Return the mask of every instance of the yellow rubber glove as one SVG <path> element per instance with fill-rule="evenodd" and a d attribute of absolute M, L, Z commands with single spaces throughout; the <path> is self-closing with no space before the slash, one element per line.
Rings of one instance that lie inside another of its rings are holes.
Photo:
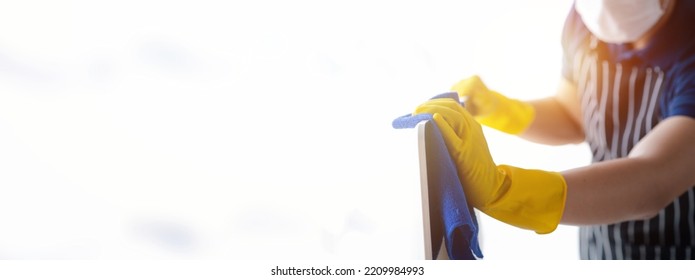
<path fill-rule="evenodd" d="M 537 170 L 529 170 L 503 165 L 497 166 L 491 156 L 481 127 L 458 101 L 448 98 L 430 100 L 418 106 L 413 114 L 431 113 L 443 136 L 450 154 L 457 166 L 458 175 L 465 190 L 466 196 L 470 204 L 488 215 L 501 221 L 522 228 L 534 230 L 538 233 L 549 233 L 555 230 L 563 214 L 567 187 L 563 177 L 560 173 Z"/>
<path fill-rule="evenodd" d="M 495 91 L 489 90 L 478 76 L 473 76 L 469 78 L 461 80 L 450 89 L 456 91 L 460 97 L 466 97 L 466 107 L 475 117 L 478 122 L 495 129 L 514 135 L 518 135 L 525 131 L 533 121 L 535 116 L 535 111 L 532 105 L 528 103 L 514 99 L 510 99 Z"/>

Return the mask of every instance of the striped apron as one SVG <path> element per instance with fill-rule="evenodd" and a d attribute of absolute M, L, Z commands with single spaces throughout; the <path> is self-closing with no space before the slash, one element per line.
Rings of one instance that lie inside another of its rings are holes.
<path fill-rule="evenodd" d="M 593 162 L 615 159 L 627 156 L 632 148 L 661 121 L 659 101 L 668 73 L 657 67 L 643 67 L 634 62 L 612 62 L 603 58 L 596 49 L 599 43 L 592 37 L 589 52 L 578 52 L 574 59 L 574 79 L 577 83 L 577 87 L 581 104 L 586 138 L 593 155 Z M 613 224 L 580 227 L 580 258 L 585 259 L 692 259 L 694 253 L 692 248 L 695 243 L 695 194 L 691 188 L 659 212 L 657 216 L 651 219 L 630 221 Z"/>

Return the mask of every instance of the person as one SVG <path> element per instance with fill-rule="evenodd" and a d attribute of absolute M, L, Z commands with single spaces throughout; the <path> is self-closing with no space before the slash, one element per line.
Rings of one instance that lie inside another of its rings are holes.
<path fill-rule="evenodd" d="M 563 60 L 562 78 L 553 97 L 526 102 L 510 98 L 488 88 L 477 75 L 460 81 L 451 88 L 466 98 L 465 108 L 455 99 L 433 99 L 418 106 L 413 114 L 432 114 L 455 162 L 470 203 L 487 215 L 512 225 L 542 233 L 551 233 L 560 223 L 580 226 L 580 258 L 586 259 L 695 259 L 695 113 L 695 27 L 695 1 L 661 0 L 576 0 L 566 19 L 562 34 Z M 496 165 L 491 157 L 480 124 L 537 142 L 554 145 L 588 142 L 594 159 L 590 165 L 561 172 L 531 170 L 505 165 Z"/>

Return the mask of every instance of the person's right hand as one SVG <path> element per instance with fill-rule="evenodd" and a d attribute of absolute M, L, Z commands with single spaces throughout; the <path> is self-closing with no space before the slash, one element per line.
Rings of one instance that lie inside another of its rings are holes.
<path fill-rule="evenodd" d="M 477 121 L 485 125 L 510 134 L 518 135 L 524 132 L 530 125 L 533 121 L 535 114 L 534 108 L 531 104 L 517 100 L 508 98 L 501 94 L 488 88 L 478 76 L 473 76 L 462 80 L 452 86 L 451 90 L 456 91 L 460 97 L 464 96 L 467 110 L 472 113 Z"/>

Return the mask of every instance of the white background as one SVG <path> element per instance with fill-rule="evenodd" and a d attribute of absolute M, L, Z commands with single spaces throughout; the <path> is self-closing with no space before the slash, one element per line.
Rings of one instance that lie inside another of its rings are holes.
<path fill-rule="evenodd" d="M 480 74 L 490 87 L 514 98 L 529 99 L 551 95 L 560 77 L 561 56 L 560 31 L 572 1 L 361 1 L 153 1 L 2 1 L 0 10 L 0 259 L 401 259 L 422 259 L 417 157 L 414 130 L 393 130 L 390 122 L 432 96 L 447 91 L 453 83 L 472 74 Z M 510 227 L 485 217 L 482 221 L 483 251 L 487 259 L 578 259 L 577 228 L 563 226 L 548 236 Z M 532 144 L 491 130 L 485 130 L 495 162 L 558 171 L 589 163 L 589 152 L 585 145 L 550 147 Z"/>

